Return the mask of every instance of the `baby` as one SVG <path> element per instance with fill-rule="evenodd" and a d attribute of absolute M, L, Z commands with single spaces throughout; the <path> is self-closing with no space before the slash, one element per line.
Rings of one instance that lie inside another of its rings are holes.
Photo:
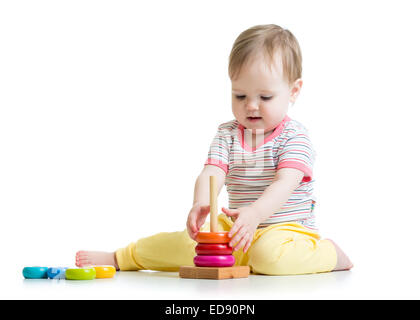
<path fill-rule="evenodd" d="M 76 253 L 76 265 L 80 267 L 91 265 L 111 264 L 119 270 L 145 270 L 178 271 L 180 266 L 193 264 L 197 233 L 201 230 L 209 231 L 209 223 L 204 223 L 210 211 L 209 186 L 209 176 L 216 176 L 219 192 L 225 183 L 229 197 L 229 208 L 222 208 L 223 213 L 217 216 L 219 231 L 229 231 L 230 246 L 234 248 L 235 265 L 249 265 L 253 273 L 276 275 L 315 273 L 350 269 L 354 265 L 334 242 L 328 239 L 321 239 L 315 224 L 313 192 L 313 173 L 314 151 L 305 127 L 287 115 L 289 105 L 295 102 L 302 88 L 302 60 L 299 44 L 291 32 L 276 25 L 258 25 L 242 32 L 235 41 L 229 57 L 229 74 L 232 84 L 232 109 L 235 120 L 221 124 L 211 145 L 204 167 L 195 184 L 193 205 L 189 213 L 185 230 L 180 232 L 167 232 L 140 239 L 114 252 L 80 251 Z"/>

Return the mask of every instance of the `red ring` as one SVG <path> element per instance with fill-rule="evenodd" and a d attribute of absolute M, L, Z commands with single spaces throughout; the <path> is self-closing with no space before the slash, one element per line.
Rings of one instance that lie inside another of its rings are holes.
<path fill-rule="evenodd" d="M 227 244 L 207 243 L 199 243 L 195 248 L 195 252 L 199 255 L 231 255 L 234 249 Z"/>
<path fill-rule="evenodd" d="M 198 232 L 196 239 L 197 243 L 229 243 L 231 239 L 228 235 L 228 232 Z"/>

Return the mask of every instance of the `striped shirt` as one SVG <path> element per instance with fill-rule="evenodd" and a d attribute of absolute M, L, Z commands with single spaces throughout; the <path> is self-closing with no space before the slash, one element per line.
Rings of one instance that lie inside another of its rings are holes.
<path fill-rule="evenodd" d="M 234 209 L 250 205 L 259 198 L 267 187 L 272 183 L 277 170 L 284 168 L 294 168 L 300 170 L 304 173 L 304 177 L 299 185 L 293 192 L 288 200 L 279 211 L 274 213 L 258 227 L 264 227 L 271 224 L 289 221 L 296 221 L 311 229 L 316 229 L 313 210 L 314 206 L 312 170 L 315 154 L 304 125 L 286 116 L 270 135 L 254 148 L 249 147 L 244 136 L 251 136 L 251 130 L 245 129 L 236 119 L 220 125 L 210 147 L 205 165 L 216 165 L 226 172 L 225 183 L 229 198 L 229 208 Z"/>

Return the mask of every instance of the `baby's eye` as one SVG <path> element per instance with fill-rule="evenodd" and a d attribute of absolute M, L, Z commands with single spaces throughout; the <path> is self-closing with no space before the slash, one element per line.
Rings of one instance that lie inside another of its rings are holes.
<path fill-rule="evenodd" d="M 236 99 L 241 100 L 245 99 L 245 95 L 236 95 L 236 97 L 235 95 Z"/>
<path fill-rule="evenodd" d="M 273 98 L 271 97 L 273 96 L 261 96 L 261 98 L 263 101 L 267 101 Z"/>

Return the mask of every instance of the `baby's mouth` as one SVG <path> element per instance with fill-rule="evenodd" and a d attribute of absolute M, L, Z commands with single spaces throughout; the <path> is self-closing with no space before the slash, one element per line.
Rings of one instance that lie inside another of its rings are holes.
<path fill-rule="evenodd" d="M 253 121 L 261 120 L 263 118 L 261 117 L 247 117 L 248 120 Z"/>

